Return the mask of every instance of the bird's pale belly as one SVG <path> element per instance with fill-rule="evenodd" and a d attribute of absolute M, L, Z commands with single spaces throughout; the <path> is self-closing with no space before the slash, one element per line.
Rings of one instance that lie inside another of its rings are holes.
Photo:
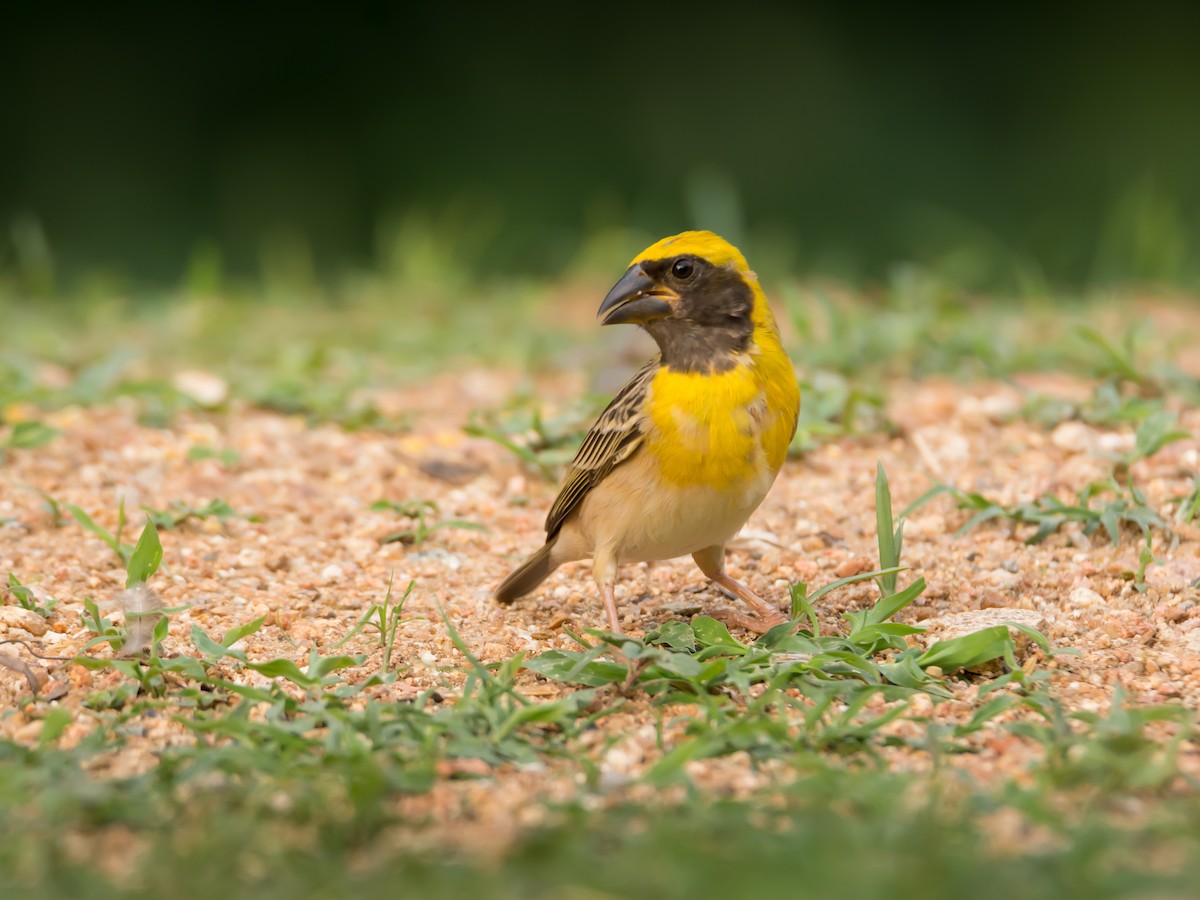
<path fill-rule="evenodd" d="M 610 547 L 620 563 L 661 560 L 688 555 L 704 548 L 723 545 L 738 532 L 769 491 L 776 474 L 764 463 L 749 467 L 748 478 L 736 486 L 717 490 L 701 485 L 664 489 L 654 476 L 653 463 L 644 453 L 618 468 L 589 494 L 582 506 L 578 523 L 589 555 L 599 547 Z"/>

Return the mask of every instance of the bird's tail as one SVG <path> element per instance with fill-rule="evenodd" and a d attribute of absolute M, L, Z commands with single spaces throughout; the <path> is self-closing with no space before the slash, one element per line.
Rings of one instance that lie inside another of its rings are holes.
<path fill-rule="evenodd" d="M 517 569 L 505 578 L 494 592 L 494 599 L 503 604 L 509 604 L 532 591 L 548 577 L 558 564 L 551 560 L 551 552 L 556 539 L 551 539 Z"/>

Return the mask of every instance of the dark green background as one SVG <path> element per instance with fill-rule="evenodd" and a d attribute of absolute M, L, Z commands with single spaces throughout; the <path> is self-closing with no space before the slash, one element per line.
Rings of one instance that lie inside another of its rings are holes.
<path fill-rule="evenodd" d="M 1038 278 L 1062 286 L 1131 279 L 1200 282 L 1200 3 L 910 9 L 739 3 L 493 6 L 485 11 L 467 4 L 45 4 L 6 11 L 0 50 L 5 126 L 0 148 L 0 276 L 37 266 L 43 235 L 59 287 L 99 269 L 145 284 L 177 284 L 199 248 L 217 249 L 225 272 L 256 277 L 273 249 L 312 258 L 321 277 L 388 264 L 399 224 L 407 220 L 471 275 L 561 273 L 577 258 L 583 237 L 628 226 L 651 237 L 702 224 L 752 243 L 771 267 L 879 279 L 898 261 L 917 260 L 972 286 L 1006 289 Z"/>

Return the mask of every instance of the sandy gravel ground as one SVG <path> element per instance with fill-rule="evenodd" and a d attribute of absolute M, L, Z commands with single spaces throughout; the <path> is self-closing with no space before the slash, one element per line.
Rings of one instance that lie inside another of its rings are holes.
<path fill-rule="evenodd" d="M 63 434 L 43 449 L 12 452 L 0 470 L 0 579 L 10 572 L 61 602 L 48 622 L 7 602 L 0 609 L 0 638 L 24 638 L 46 655 L 71 656 L 89 639 L 78 618 L 84 597 L 93 597 L 110 616 L 125 573 L 109 548 L 70 521 L 57 527 L 38 491 L 82 507 L 111 529 L 121 496 L 130 510 L 223 498 L 244 518 L 189 523 L 161 535 L 166 555 L 154 583 L 168 606 L 180 606 L 165 651 L 187 653 L 189 627 L 196 622 L 212 634 L 265 615 L 268 625 L 246 642 L 251 659 L 305 658 L 311 644 L 329 652 L 371 602 L 379 600 L 392 571 L 399 586 L 417 580 L 407 611 L 425 618 L 402 625 L 394 657 L 405 675 L 373 695 L 404 699 L 431 685 L 457 686 L 463 663 L 438 617 L 439 603 L 485 662 L 569 645 L 559 627 L 602 627 L 604 613 L 585 564 L 566 565 L 535 594 L 502 611 L 488 593 L 507 571 L 542 542 L 541 524 L 557 487 L 528 472 L 505 448 L 462 432 L 468 409 L 500 406 L 516 386 L 516 375 L 468 371 L 378 398 L 387 408 L 409 412 L 413 430 L 400 435 L 347 431 L 253 410 L 182 416 L 169 431 L 138 426 L 133 408 L 65 409 L 47 417 Z M 956 538 L 967 515 L 943 496 L 916 512 L 906 526 L 904 560 L 930 587 L 901 618 L 933 626 L 952 614 L 989 609 L 1025 610 L 1055 645 L 1079 652 L 1036 664 L 1053 669 L 1058 694 L 1074 709 L 1105 709 L 1118 683 L 1135 702 L 1200 704 L 1200 528 L 1176 526 L 1174 542 L 1158 537 L 1142 594 L 1124 574 L 1136 567 L 1138 542 L 1132 532 L 1115 548 L 1102 536 L 1068 529 L 1033 547 L 1022 542 L 1030 530 L 992 523 Z M 877 459 L 885 463 L 897 511 L 939 479 L 1013 503 L 1053 491 L 1065 497 L 1112 470 L 1106 455 L 1131 447 L 1132 433 L 1069 422 L 1048 431 L 1013 417 L 1022 399 L 1012 385 L 931 381 L 891 386 L 890 418 L 904 426 L 895 436 L 848 436 L 791 461 L 730 555 L 731 569 L 762 595 L 785 599 L 789 582 L 805 579 L 812 587 L 875 565 L 874 471 Z M 625 569 L 617 594 L 625 629 L 633 633 L 725 603 L 687 559 Z M 656 757 L 653 706 L 637 698 L 602 723 L 602 735 L 624 735 L 599 761 L 614 780 L 643 771 Z M 1175 443 L 1132 471 L 1154 505 L 1170 511 L 1200 468 L 1200 440 Z M 379 542 L 408 521 L 367 507 L 380 499 L 437 501 L 441 517 L 481 523 L 489 530 L 439 529 L 421 546 Z M 80 704 L 89 692 L 116 683 L 120 676 L 24 657 L 77 715 L 66 740 L 77 740 L 94 716 Z M 1028 749 L 1005 732 L 990 729 L 978 736 L 979 752 L 956 762 L 983 780 L 1020 772 Z M 527 798 L 571 790 L 545 773 L 515 770 L 493 773 L 512 798 L 500 807 L 537 819 Z M 694 766 L 698 780 L 732 791 L 753 788 L 774 775 L 738 756 Z M 820 611 L 824 628 L 838 629 L 842 612 L 872 602 L 874 587 L 857 585 L 826 598 Z M 146 756 L 132 755 L 113 771 L 148 765 L 156 748 L 185 738 L 178 727 L 160 719 L 141 739 Z M 484 778 L 405 802 L 447 809 L 497 785 Z M 970 714 L 977 682 L 956 682 L 957 700 L 936 706 L 935 715 L 955 722 Z M 38 719 L 18 713 L 0 717 L 0 734 L 32 742 L 41 728 Z M 583 391 L 583 380 L 564 376 L 542 385 L 548 403 L 566 402 Z M 11 708 L 28 687 L 18 673 L 0 668 L 0 709 Z M 1064 395 L 1086 396 L 1089 384 L 1048 376 L 1026 384 Z M 378 670 L 379 649 L 365 634 L 345 647 L 369 656 L 352 681 Z M 233 465 L 188 456 L 198 444 L 238 453 Z M 555 696 L 562 688 L 525 672 L 524 684 L 532 696 Z M 926 766 L 917 753 L 895 749 L 896 766 Z M 1200 409 L 1182 414 L 1182 426 L 1200 435 Z M 1196 769 L 1196 747 L 1184 763 Z"/>

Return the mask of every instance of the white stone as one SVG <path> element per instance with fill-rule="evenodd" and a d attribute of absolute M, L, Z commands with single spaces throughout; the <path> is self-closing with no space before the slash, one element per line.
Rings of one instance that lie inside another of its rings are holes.
<path fill-rule="evenodd" d="M 1090 588 L 1085 586 L 1081 586 L 1072 590 L 1067 600 L 1071 606 L 1079 608 L 1089 608 L 1104 605 L 1106 601 L 1103 596 Z"/>
<path fill-rule="evenodd" d="M 1054 430 L 1051 436 L 1052 443 L 1059 448 L 1076 452 L 1089 452 L 1096 444 L 1096 435 L 1093 429 L 1081 422 L 1075 421 L 1066 421 L 1058 425 Z"/>
<path fill-rule="evenodd" d="M 173 376 L 172 383 L 177 390 L 203 407 L 213 407 L 221 405 L 227 399 L 229 390 L 227 382 L 222 378 L 212 373 L 196 370 L 181 370 Z"/>
<path fill-rule="evenodd" d="M 998 587 L 1010 587 L 1016 584 L 1020 579 L 1019 574 L 1013 573 L 1003 568 L 996 568 L 987 573 L 986 580 L 991 584 Z"/>

